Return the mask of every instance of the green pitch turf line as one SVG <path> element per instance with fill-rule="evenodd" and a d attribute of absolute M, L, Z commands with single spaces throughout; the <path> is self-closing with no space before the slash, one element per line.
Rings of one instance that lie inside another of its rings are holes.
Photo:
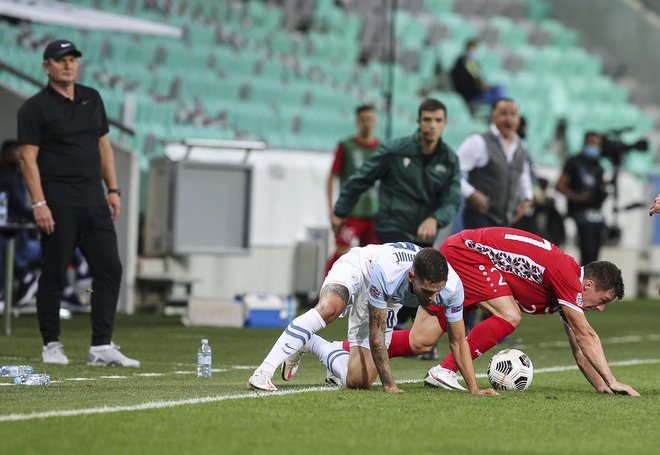
<path fill-rule="evenodd" d="M 301 388 L 271 392 L 252 392 L 230 395 L 226 395 L 171 401 L 149 402 L 137 405 L 93 408 L 43 412 L 37 413 L 0 415 L 0 422 L 29 420 L 84 415 L 149 410 L 223 401 L 230 400 L 272 397 L 314 392 L 329 392 L 339 390 L 339 388 L 325 385 L 315 387 Z M 660 359 L 632 359 L 630 360 L 611 362 L 609 366 L 628 366 L 659 363 Z M 534 374 L 538 374 L 578 370 L 577 365 L 568 365 L 535 369 Z M 399 380 L 398 383 L 415 383 L 420 381 L 420 378 Z M 476 375 L 480 378 L 486 377 L 485 373 Z"/>

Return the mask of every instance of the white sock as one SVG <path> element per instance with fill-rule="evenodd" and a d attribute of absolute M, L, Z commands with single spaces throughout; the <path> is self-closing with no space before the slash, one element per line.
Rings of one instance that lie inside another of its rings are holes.
<path fill-rule="evenodd" d="M 273 347 L 257 370 L 261 370 L 272 376 L 281 363 L 294 353 L 304 347 L 315 333 L 327 325 L 317 310 L 313 308 L 293 320 L 277 340 Z"/>
<path fill-rule="evenodd" d="M 349 353 L 343 349 L 343 342 L 330 342 L 314 334 L 306 346 L 307 351 L 316 355 L 319 359 L 333 375 L 339 378 L 344 385 L 346 384 L 348 365 Z"/>

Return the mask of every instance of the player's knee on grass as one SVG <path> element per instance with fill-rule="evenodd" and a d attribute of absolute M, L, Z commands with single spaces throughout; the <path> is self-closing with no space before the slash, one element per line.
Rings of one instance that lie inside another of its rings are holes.
<path fill-rule="evenodd" d="M 377 372 L 370 350 L 366 348 L 356 346 L 352 346 L 349 358 L 348 370 L 346 380 L 346 385 L 348 388 L 359 389 L 369 389 L 375 380 L 377 375 Z"/>

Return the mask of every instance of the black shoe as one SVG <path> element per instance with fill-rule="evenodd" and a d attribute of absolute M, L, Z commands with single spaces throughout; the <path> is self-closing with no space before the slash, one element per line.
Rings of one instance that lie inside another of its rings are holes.
<path fill-rule="evenodd" d="M 434 346 L 434 347 L 431 352 L 426 353 L 419 356 L 420 360 L 437 360 L 439 359 L 437 346 Z"/>

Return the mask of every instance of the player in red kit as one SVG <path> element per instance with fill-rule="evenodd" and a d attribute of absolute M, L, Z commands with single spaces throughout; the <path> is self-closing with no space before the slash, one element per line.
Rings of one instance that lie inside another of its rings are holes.
<path fill-rule="evenodd" d="M 546 314 L 559 312 L 578 366 L 589 382 L 601 393 L 619 393 L 635 396 L 639 395 L 633 388 L 616 380 L 607 363 L 599 337 L 584 315 L 585 310 L 603 311 L 608 303 L 623 297 L 624 287 L 620 270 L 612 263 L 605 261 L 595 261 L 581 268 L 574 259 L 549 241 L 527 232 L 510 228 L 494 227 L 474 230 L 465 230 L 448 238 L 440 249 L 462 280 L 465 293 L 464 307 L 468 310 L 476 305 L 491 315 L 472 329 L 467 338 L 473 359 L 482 355 L 514 330 L 521 321 L 522 312 L 533 314 Z M 395 331 L 389 349 L 390 357 L 426 353 L 434 346 L 446 323 L 439 308 L 432 306 L 418 312 L 411 330 Z M 450 353 L 438 366 L 432 368 L 425 379 L 426 384 L 451 390 L 464 390 L 456 378 L 456 364 Z"/>

